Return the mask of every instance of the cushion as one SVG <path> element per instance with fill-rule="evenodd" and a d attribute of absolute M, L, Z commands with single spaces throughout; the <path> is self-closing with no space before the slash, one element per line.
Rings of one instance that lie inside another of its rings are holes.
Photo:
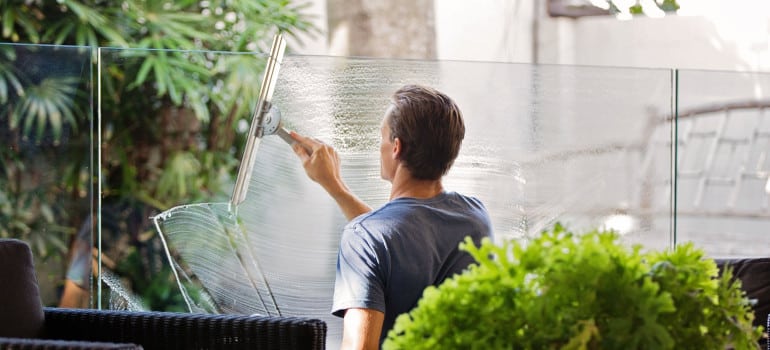
<path fill-rule="evenodd" d="M 90 350 L 143 350 L 142 346 L 134 344 L 126 343 L 93 342 L 85 341 L 50 340 L 38 339 L 5 338 L 0 338 L 0 349 L 26 349 L 67 350 L 85 349 Z"/>
<path fill-rule="evenodd" d="M 727 265 L 731 266 L 734 278 L 741 279 L 742 287 L 749 299 L 756 300 L 756 304 L 752 306 L 755 313 L 754 324 L 765 326 L 770 312 L 770 258 L 747 258 L 745 259 L 717 259 L 716 262 L 721 271 Z"/>
<path fill-rule="evenodd" d="M 32 253 L 29 247 L 25 242 L 14 239 L 0 239 L 0 337 L 32 338 L 38 336 L 42 331 L 44 320 L 44 315 L 33 263 Z"/>

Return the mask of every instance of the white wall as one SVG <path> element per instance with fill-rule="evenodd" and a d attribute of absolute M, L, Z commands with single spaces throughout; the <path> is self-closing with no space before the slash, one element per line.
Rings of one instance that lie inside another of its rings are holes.
<path fill-rule="evenodd" d="M 572 29 L 569 37 L 557 36 L 563 40 L 571 41 L 572 53 L 561 52 L 558 48 L 547 48 L 551 43 L 541 41 L 541 49 L 551 55 L 541 55 L 541 63 L 571 63 L 581 65 L 602 65 L 643 67 L 686 68 L 749 71 L 770 71 L 770 11 L 763 16 L 746 16 L 739 19 L 731 17 L 729 13 L 719 16 L 669 16 L 662 18 L 637 18 L 627 21 L 620 21 L 610 17 L 585 18 L 566 25 Z M 547 21 L 543 30 L 559 31 L 558 25 L 564 25 L 563 21 Z M 562 57 L 572 54 L 573 62 L 566 62 Z"/>
<path fill-rule="evenodd" d="M 434 4 L 435 8 L 437 51 L 437 58 L 443 60 L 458 60 L 512 62 L 530 62 L 532 54 L 532 23 L 534 5 L 532 1 L 491 0 L 479 1 L 451 0 L 435 0 Z"/>
<path fill-rule="evenodd" d="M 684 68 L 748 71 L 770 71 L 770 2 L 763 0 L 679 0 L 681 7 L 680 14 L 659 18 L 637 17 L 630 20 L 619 20 L 610 16 L 581 18 L 577 20 L 547 17 L 545 0 L 490 0 L 476 1 L 454 0 L 434 0 L 437 59 L 531 63 L 535 55 L 538 63 L 633 67 Z M 328 36 L 326 0 L 312 0 L 308 12 L 313 14 L 321 33 L 306 41 L 304 47 L 296 47 L 295 52 L 316 55 L 345 55 L 344 48 L 332 46 L 334 34 Z M 533 39 L 538 41 L 533 53 Z M 537 31 L 533 36 L 533 25 Z"/>

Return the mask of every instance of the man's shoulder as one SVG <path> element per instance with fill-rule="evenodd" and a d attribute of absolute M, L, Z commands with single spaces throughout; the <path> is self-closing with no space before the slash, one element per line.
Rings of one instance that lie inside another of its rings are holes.
<path fill-rule="evenodd" d="M 420 214 L 421 212 L 434 210 L 455 209 L 466 210 L 472 208 L 487 211 L 481 200 L 476 197 L 459 193 L 450 191 L 443 193 L 439 196 L 429 199 L 401 198 L 389 201 L 382 206 L 370 212 L 360 215 L 349 222 L 349 224 L 357 224 L 389 222 Z"/>
<path fill-rule="evenodd" d="M 365 247 L 379 251 L 383 248 L 385 243 L 388 239 L 394 220 L 384 218 L 382 214 L 377 210 L 361 215 L 348 222 L 343 231 L 341 238 L 341 246 L 345 246 L 358 247 L 359 250 Z"/>
<path fill-rule="evenodd" d="M 408 212 L 411 204 L 407 202 L 394 200 L 386 203 L 380 207 L 369 212 L 361 215 L 355 218 L 350 221 L 351 224 L 357 224 L 368 223 L 392 220 L 401 216 Z"/>
<path fill-rule="evenodd" d="M 361 215 L 351 220 L 345 227 L 357 231 L 379 231 L 379 228 L 390 226 L 394 222 L 398 222 L 403 216 L 405 212 L 399 205 L 392 205 L 390 202 L 381 207 Z"/>
<path fill-rule="evenodd" d="M 481 205 L 483 205 L 480 199 L 477 198 L 477 197 L 456 192 L 448 192 L 448 196 L 449 195 L 456 199 L 460 199 L 466 201 Z"/>

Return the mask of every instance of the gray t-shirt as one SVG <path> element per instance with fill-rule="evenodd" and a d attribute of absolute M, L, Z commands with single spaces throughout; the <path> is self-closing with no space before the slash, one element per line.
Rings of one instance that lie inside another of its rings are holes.
<path fill-rule="evenodd" d="M 462 271 L 475 260 L 466 252 L 459 250 L 458 245 L 469 235 L 477 245 L 483 237 L 492 237 L 491 223 L 486 209 L 478 199 L 453 192 L 444 192 L 430 199 L 398 198 L 389 202 L 379 209 L 357 217 L 347 224 L 342 235 L 338 256 L 332 314 L 342 317 L 347 308 L 368 308 L 384 312 L 385 316 L 380 342 L 385 339 L 397 316 L 415 307 L 425 288 L 431 285 L 438 285 L 445 279 Z"/>

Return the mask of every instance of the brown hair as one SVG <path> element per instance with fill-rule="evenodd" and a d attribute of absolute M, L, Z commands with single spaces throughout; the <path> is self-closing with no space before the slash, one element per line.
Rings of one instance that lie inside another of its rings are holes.
<path fill-rule="evenodd" d="M 414 85 L 407 85 L 396 91 L 391 98 L 392 102 L 387 121 L 390 131 L 391 142 L 397 138 L 401 141 L 402 149 L 399 159 L 411 173 L 415 179 L 426 180 L 438 180 L 449 170 L 458 154 L 465 132 L 465 127 L 461 112 L 453 100 L 446 95 L 429 87 Z"/>

